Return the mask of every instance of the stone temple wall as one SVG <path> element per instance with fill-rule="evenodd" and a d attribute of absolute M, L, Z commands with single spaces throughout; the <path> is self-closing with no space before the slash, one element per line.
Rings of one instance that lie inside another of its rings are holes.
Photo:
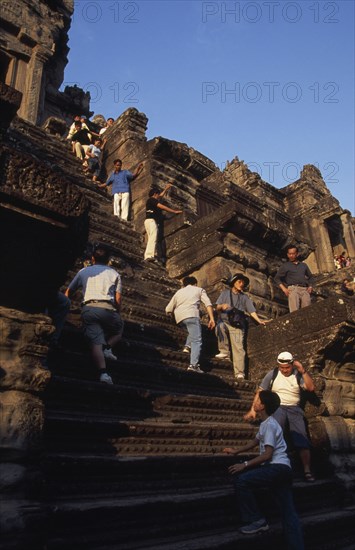
<path fill-rule="evenodd" d="M 319 278 L 325 273 L 335 276 L 334 256 L 340 246 L 353 258 L 355 254 L 354 239 L 350 213 L 342 208 L 327 188 L 318 169 L 309 165 L 305 166 L 298 181 L 279 190 L 262 180 L 259 175 L 250 171 L 244 163 L 236 158 L 221 172 L 210 159 L 185 145 L 160 137 L 148 141 L 145 136 L 148 120 L 146 115 L 134 109 L 128 109 L 117 120 L 107 135 L 108 141 L 105 150 L 105 165 L 107 173 L 111 172 L 114 158 L 121 158 L 125 168 L 133 169 L 142 161 L 145 167 L 139 181 L 132 183 L 132 220 L 136 230 L 144 233 L 145 204 L 150 186 L 156 185 L 162 189 L 166 183 L 173 183 L 166 200 L 175 208 L 184 210 L 184 216 L 168 216 L 165 227 L 168 256 L 167 268 L 170 276 L 178 278 L 193 273 L 214 298 L 223 286 L 220 280 L 237 271 L 243 271 L 251 280 L 249 291 L 260 313 L 269 319 L 288 312 L 285 297 L 273 282 L 276 270 L 285 258 L 284 249 L 288 244 L 296 243 L 302 257 Z M 322 299 L 327 286 L 323 279 L 322 290 L 314 299 Z"/>
<path fill-rule="evenodd" d="M 321 448 L 327 448 L 338 471 L 353 484 L 354 414 L 354 298 L 344 299 L 340 294 L 340 283 L 345 274 L 354 277 L 354 267 L 337 273 L 333 261 L 333 254 L 345 249 L 355 262 L 354 221 L 329 192 L 318 169 L 309 165 L 305 166 L 298 181 L 278 191 L 236 158 L 221 172 L 214 162 L 186 144 L 159 137 L 146 139 L 147 116 L 131 108 L 120 116 L 108 132 L 103 165 L 108 173 L 116 157 L 121 158 L 125 168 L 133 169 L 142 161 L 145 169 L 132 185 L 132 227 L 143 235 L 146 197 L 152 184 L 163 188 L 166 183 L 175 183 L 166 198 L 169 205 L 183 210 L 185 214 L 167 219 L 165 228 L 168 256 L 166 276 L 176 279 L 193 274 L 214 300 L 223 286 L 222 279 L 240 270 L 250 278 L 249 293 L 261 317 L 275 319 L 265 327 L 252 327 L 248 342 L 250 379 L 257 381 L 274 359 L 276 349 L 292 347 L 299 357 L 304 357 L 317 380 L 317 387 L 328 412 L 326 418 L 314 415 L 310 427 Z M 62 285 L 87 242 L 87 220 L 93 217 L 89 196 L 94 200 L 92 190 L 77 182 L 78 163 L 64 150 L 59 167 L 57 144 L 42 147 L 45 135 L 37 127 L 49 114 L 68 118 L 68 103 L 58 91 L 67 57 L 67 32 L 73 7 L 72 0 L 3 0 L 1 7 L 2 39 L 0 43 L 0 146 L 1 250 L 6 261 L 1 271 L 0 289 L 1 325 L 0 404 L 1 408 L 0 441 L 3 448 L 0 488 L 17 493 L 20 509 L 8 508 L 5 523 L 21 531 L 22 521 L 31 521 L 40 511 L 31 495 L 31 487 L 41 476 L 38 460 L 45 416 L 41 394 L 49 383 L 51 373 L 42 368 L 52 328 L 49 318 L 42 313 L 50 295 Z M 296 242 L 303 257 L 318 277 L 314 303 L 310 308 L 289 315 L 284 297 L 272 280 L 283 259 L 285 246 Z M 10 139 L 8 128 L 16 112 L 29 124 L 17 119 L 12 125 Z M 155 285 L 160 278 L 149 273 Z"/>
<path fill-rule="evenodd" d="M 317 452 L 329 458 L 340 480 L 351 491 L 354 487 L 354 352 L 355 330 L 353 298 L 344 299 L 338 291 L 342 274 L 335 271 L 319 274 L 315 302 L 311 307 L 289 314 L 284 300 L 271 280 L 282 260 L 284 244 L 296 241 L 305 257 L 318 246 L 296 229 L 286 208 L 287 193 L 268 188 L 264 181 L 259 184 L 270 195 L 268 204 L 247 187 L 249 177 L 235 181 L 231 170 L 219 171 L 212 161 L 186 145 L 163 138 L 146 139 L 147 116 L 132 108 L 123 113 L 108 132 L 105 159 L 106 170 L 110 172 L 114 158 L 122 158 L 125 167 L 134 168 L 142 161 L 144 165 L 143 173 L 132 183 L 132 223 L 117 224 L 109 214 L 111 207 L 110 200 L 80 173 L 80 164 L 72 155 L 66 143 L 52 136 L 46 136 L 45 131 L 16 118 L 10 123 L 10 116 L 1 119 L 0 168 L 0 204 L 1 249 L 6 259 L 0 277 L 1 336 L 0 347 L 0 441 L 2 448 L 0 488 L 8 494 L 1 525 L 7 533 L 35 531 L 38 524 L 45 522 L 47 510 L 41 494 L 44 473 L 39 460 L 46 418 L 42 397 L 50 386 L 53 375 L 42 367 L 48 348 L 48 339 L 53 330 L 50 319 L 42 313 L 49 296 L 69 278 L 75 260 L 80 257 L 88 240 L 87 223 L 91 228 L 91 234 L 104 236 L 103 242 L 123 243 L 127 236 L 135 242 L 129 252 L 122 247 L 127 289 L 126 301 L 130 301 L 128 316 L 140 311 L 153 284 L 165 297 L 169 275 L 169 292 L 179 278 L 193 273 L 214 300 L 223 286 L 221 279 L 237 271 L 245 272 L 250 279 L 250 294 L 261 317 L 274 319 L 264 327 L 251 327 L 248 338 L 248 390 L 252 392 L 253 386 L 274 362 L 277 350 L 289 349 L 309 367 L 316 382 L 321 405 L 307 411 L 310 432 Z M 185 211 L 182 216 L 175 216 L 166 222 L 168 257 L 167 270 L 143 265 L 141 240 L 134 228 L 142 235 L 146 196 L 152 183 L 163 187 L 166 182 L 175 182 L 166 202 Z M 164 332 L 163 309 L 158 314 L 151 303 L 144 311 L 145 333 L 151 335 L 150 348 L 157 355 L 155 335 Z M 0 106 L 3 112 L 15 114 L 21 99 L 19 94 L 3 85 Z M 327 194 L 323 181 L 317 180 L 327 206 L 326 216 L 334 207 L 340 220 L 348 212 L 340 210 L 337 201 Z M 150 362 L 164 373 L 176 364 L 174 359 L 162 368 L 152 358 Z M 212 371 L 212 384 L 223 383 L 223 376 Z M 104 217 L 98 218 L 96 209 L 108 206 Z M 341 270 L 354 276 L 355 269 Z M 176 426 L 172 426 L 170 434 L 174 439 Z M 62 363 L 61 371 L 70 365 Z M 167 354 L 180 353 L 169 349 Z M 123 369 L 128 357 L 122 359 Z M 107 205 L 98 205 L 99 199 Z M 152 376 L 146 367 L 146 376 Z"/>
<path fill-rule="evenodd" d="M 35 124 L 41 124 L 50 116 L 57 116 L 70 120 L 74 114 L 84 114 L 89 115 L 89 107 L 90 95 L 75 87 L 67 87 L 64 93 L 58 91 L 64 79 L 64 70 L 67 63 L 68 45 L 68 33 L 74 6 L 73 0 L 2 0 L 0 11 L 0 27 L 2 37 L 0 41 L 0 81 L 12 87 L 22 93 L 22 100 L 18 115 L 22 118 Z"/>

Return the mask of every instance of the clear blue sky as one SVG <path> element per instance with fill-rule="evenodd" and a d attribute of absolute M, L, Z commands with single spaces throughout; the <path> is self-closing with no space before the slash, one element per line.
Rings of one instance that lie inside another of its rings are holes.
<path fill-rule="evenodd" d="M 116 118 L 128 107 L 134 107 L 149 116 L 148 137 L 162 136 L 186 143 L 212 159 L 221 168 L 236 155 L 275 187 L 282 187 L 298 178 L 300 167 L 311 162 L 319 167 L 330 190 L 344 208 L 355 211 L 354 156 L 354 6 L 353 0 L 323 1 L 220 1 L 150 0 L 124 1 L 106 0 L 96 1 L 76 0 L 73 20 L 69 36 L 69 60 L 63 85 L 75 83 L 92 94 L 91 108 L 95 113 Z"/>

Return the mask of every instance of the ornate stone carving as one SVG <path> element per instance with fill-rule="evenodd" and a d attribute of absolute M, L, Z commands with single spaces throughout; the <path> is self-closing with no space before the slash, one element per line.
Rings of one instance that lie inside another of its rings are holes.
<path fill-rule="evenodd" d="M 5 146 L 0 146 L 0 161 L 2 170 L 1 181 L 1 192 L 49 210 L 67 217 L 76 217 L 81 216 L 88 206 L 88 201 L 78 189 L 74 187 L 59 174 L 53 171 L 52 167 L 45 164 L 39 164 L 33 156 L 27 155 L 21 152 L 15 151 Z"/>
<path fill-rule="evenodd" d="M 289 349 L 310 368 L 323 403 L 319 406 L 308 404 L 306 410 L 314 449 L 330 457 L 339 477 L 350 487 L 354 484 L 354 316 L 353 301 L 339 296 L 341 274 L 336 274 L 331 256 L 342 245 L 353 256 L 355 244 L 351 215 L 332 197 L 316 167 L 305 166 L 298 181 L 283 189 L 275 189 L 236 157 L 223 171 L 203 155 L 186 144 L 159 137 L 146 141 L 147 116 L 135 109 L 125 111 L 110 129 L 104 160 L 106 172 L 111 171 L 113 158 L 122 158 L 125 168 L 134 168 L 142 161 L 145 169 L 132 186 L 132 225 L 108 218 L 111 202 L 78 174 L 79 166 L 64 143 L 50 135 L 63 132 L 63 122 L 50 118 L 45 131 L 17 119 L 9 126 L 20 97 L 1 85 L 2 101 L 10 116 L 0 119 L 5 130 L 0 150 L 1 250 L 7 261 L 1 270 L 0 291 L 0 311 L 0 441 L 2 445 L 0 486 L 9 496 L 0 525 L 2 532 L 24 534 L 40 520 L 43 527 L 45 512 L 38 499 L 42 473 L 36 460 L 41 447 L 45 415 L 43 400 L 45 391 L 48 444 L 63 475 L 65 493 L 82 464 L 97 475 L 97 463 L 81 453 L 100 451 L 99 464 L 113 464 L 118 455 L 171 456 L 176 467 L 178 455 L 192 455 L 193 478 L 202 453 L 215 459 L 225 445 L 240 444 L 254 435 L 254 427 L 240 423 L 255 382 L 273 365 L 280 349 Z M 90 382 L 90 374 L 82 343 L 77 333 L 79 303 L 74 302 L 70 322 L 69 339 L 76 349 L 66 356 L 64 377 L 61 354 L 56 357 L 57 378 L 51 385 L 51 372 L 42 367 L 53 326 L 43 313 L 50 295 L 64 283 L 89 234 L 90 240 L 104 242 L 113 249 L 113 263 L 119 267 L 125 284 L 124 312 L 126 332 L 119 369 L 113 373 L 117 387 L 104 388 Z M 252 327 L 248 335 L 249 380 L 234 386 L 231 366 L 211 359 L 207 367 L 213 375 L 193 379 L 176 348 L 182 341 L 182 332 L 164 316 L 164 304 L 178 284 L 169 278 L 193 274 L 214 300 L 223 286 L 221 279 L 240 270 L 250 278 L 250 293 L 260 316 L 277 319 L 265 327 Z M 70 121 L 70 114 L 89 114 L 89 96 L 75 86 L 59 93 L 67 52 L 67 32 L 72 6 L 71 0 L 40 0 L 3 3 L 2 18 L 10 24 L 5 27 L 6 79 L 28 79 L 20 115 L 36 123 L 51 115 Z M 154 184 L 162 187 L 167 182 L 175 183 L 167 198 L 171 205 L 184 210 L 184 215 L 165 222 L 168 250 L 167 272 L 155 265 L 143 267 L 141 239 L 148 189 Z M 293 241 L 318 275 L 317 304 L 287 316 L 286 300 L 272 280 L 283 257 L 283 247 Z M 74 491 L 77 497 L 82 489 L 75 478 Z M 74 455 L 63 459 L 61 453 L 68 448 Z M 33 548 L 42 548 L 46 542 L 37 541 Z M 91 512 L 98 510 L 94 494 Z M 152 465 L 146 471 L 160 474 Z M 117 479 L 108 475 L 105 484 Z M 64 506 L 64 517 L 72 515 Z"/>
<path fill-rule="evenodd" d="M 57 1 L 49 1 L 35 0 L 31 2 L 17 0 L 12 2 L 4 0 L 1 6 L 1 13 L 2 19 L 6 23 L 1 27 L 4 38 L 0 46 L 0 50 L 9 58 L 8 68 L 5 72 L 5 83 L 12 86 L 23 94 L 19 115 L 34 124 L 41 123 L 49 116 L 60 116 L 61 112 L 58 108 L 58 103 L 62 110 L 62 116 L 71 120 L 73 113 L 73 108 L 89 116 L 89 95 L 80 90 L 81 96 L 76 106 L 72 102 L 72 97 L 68 89 L 65 93 L 58 91 L 64 77 L 64 69 L 67 62 L 67 54 L 69 50 L 67 46 L 68 38 L 67 34 L 74 5 L 73 0 Z"/>
<path fill-rule="evenodd" d="M 0 383 L 1 390 L 13 390 L 27 392 L 36 392 L 43 391 L 50 378 L 50 373 L 41 366 L 47 354 L 49 336 L 54 330 L 49 318 L 43 315 L 32 315 L 16 310 L 0 307 L 0 353 L 1 374 Z"/>
<path fill-rule="evenodd" d="M 38 394 L 44 391 L 51 378 L 50 372 L 42 366 L 47 353 L 49 336 L 54 329 L 49 318 L 43 315 L 31 315 L 18 311 L 0 307 L 0 445 L 1 449 L 0 486 L 3 495 L 17 495 L 11 498 L 6 497 L 6 506 L 2 507 L 0 522 L 1 531 L 4 535 L 8 532 L 21 532 L 26 529 L 30 532 L 35 526 L 36 521 L 44 516 L 44 510 L 36 500 L 39 495 L 39 485 L 41 478 L 39 469 L 30 465 L 33 460 L 38 463 L 38 456 L 42 447 L 42 434 L 45 415 L 43 402 Z"/>

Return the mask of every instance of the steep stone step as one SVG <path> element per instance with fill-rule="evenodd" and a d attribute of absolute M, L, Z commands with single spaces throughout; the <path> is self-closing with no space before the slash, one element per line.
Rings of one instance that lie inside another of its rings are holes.
<path fill-rule="evenodd" d="M 139 358 L 143 355 L 158 357 L 165 356 L 176 361 L 188 363 L 190 357 L 181 351 L 183 345 L 185 334 L 180 328 L 173 325 L 167 325 L 163 328 L 158 326 L 152 327 L 146 324 L 144 318 L 139 319 L 135 322 L 127 319 L 131 312 L 129 308 L 122 308 L 125 312 L 125 321 L 123 336 L 119 343 L 115 347 L 115 355 L 122 358 L 132 356 Z M 78 306 L 77 311 L 69 313 L 68 322 L 62 334 L 61 340 L 62 346 L 62 355 L 64 350 L 88 354 L 88 348 L 82 330 Z M 52 356 L 57 359 L 56 364 L 61 359 L 61 355 L 59 351 Z M 216 365 L 212 360 L 211 364 Z"/>
<path fill-rule="evenodd" d="M 68 140 L 54 136 L 49 134 L 39 127 L 31 124 L 22 119 L 14 120 L 9 131 L 9 137 L 14 145 L 19 141 L 21 142 L 21 149 L 29 152 L 41 160 L 43 160 L 43 143 L 45 143 L 45 162 L 59 167 L 65 171 L 75 174 L 78 170 L 82 175 L 81 162 L 71 151 L 71 145 Z"/>
<path fill-rule="evenodd" d="M 80 160 L 77 167 L 79 171 L 75 176 L 79 178 L 80 186 L 82 186 L 86 195 L 90 202 L 91 208 L 91 213 L 107 221 L 108 214 L 111 214 L 110 218 L 115 222 L 115 219 L 120 222 L 122 221 L 117 218 L 114 218 L 112 211 L 112 197 L 105 191 L 92 182 L 92 179 L 89 178 L 82 172 Z M 125 225 L 121 224 L 119 226 L 124 228 L 127 235 L 132 235 L 134 231 L 132 225 L 126 221 Z M 73 178 L 73 172 L 71 169 L 68 173 L 68 177 Z M 67 167 L 63 166 L 64 171 Z M 76 162 L 78 159 L 75 159 Z"/>
<path fill-rule="evenodd" d="M 168 423 L 166 419 L 156 419 L 155 423 L 147 420 L 127 425 L 127 434 L 110 440 L 120 456 L 124 454 L 132 454 L 132 450 L 138 453 L 147 455 L 156 454 L 171 454 L 176 455 L 185 454 L 217 453 L 222 451 L 225 446 L 232 446 L 236 441 L 238 446 L 242 446 L 255 436 L 255 428 L 244 424 L 223 424 L 223 425 L 192 422 L 187 423 L 173 422 Z"/>
<path fill-rule="evenodd" d="M 133 300 L 125 300 L 123 304 L 121 314 L 125 323 L 123 337 L 114 350 L 115 354 L 121 363 L 127 360 L 130 364 L 136 357 L 138 364 L 142 359 L 155 360 L 158 364 L 186 368 L 189 364 L 189 354 L 183 353 L 182 349 L 186 339 L 186 331 L 178 326 L 167 318 L 161 315 L 160 311 L 151 312 L 148 316 L 143 308 L 135 308 Z M 229 384 L 235 384 L 236 388 L 250 387 L 255 390 L 255 384 L 248 381 L 235 383 L 232 364 L 229 360 L 219 360 L 214 358 L 215 350 L 215 341 L 213 335 L 202 325 L 203 339 L 203 346 L 201 354 L 200 363 L 204 372 L 218 376 Z M 67 319 L 67 324 L 62 335 L 62 345 L 67 351 L 84 353 L 87 367 L 90 366 L 91 361 L 88 357 L 88 349 L 82 333 L 80 315 L 81 307 L 76 298 L 72 303 L 70 313 Z M 62 351 L 51 354 L 51 363 L 55 372 L 60 371 L 62 362 L 66 362 L 65 373 L 70 367 L 70 358 L 65 358 Z M 114 368 L 114 362 L 108 366 Z M 141 311 L 138 316 L 136 310 Z M 78 355 L 73 358 L 79 359 Z"/>
<path fill-rule="evenodd" d="M 169 422 L 163 418 L 148 418 L 143 421 L 135 420 L 122 420 L 115 415 L 85 412 L 74 410 L 61 410 L 47 409 L 46 416 L 45 434 L 46 444 L 51 450 L 78 449 L 89 451 L 91 444 L 97 451 L 101 449 L 109 454 L 128 455 L 158 455 L 171 454 L 175 455 L 206 454 L 221 452 L 224 447 L 244 444 L 255 436 L 255 427 L 245 424 L 230 424 L 226 423 L 222 425 L 191 422 Z"/>
<path fill-rule="evenodd" d="M 143 247 L 141 239 L 138 236 L 136 242 L 132 242 L 121 238 L 120 233 L 116 235 L 109 226 L 110 220 L 108 219 L 105 225 L 100 224 L 90 223 L 90 240 L 100 242 L 100 243 L 109 245 L 111 249 L 115 249 L 119 257 L 134 263 L 142 264 L 143 260 Z M 159 266 L 154 264 L 154 268 L 159 269 Z"/>
<path fill-rule="evenodd" d="M 84 414 L 88 411 L 91 413 L 96 412 L 103 415 L 119 415 L 120 418 L 140 419 L 152 416 L 153 418 L 159 414 L 153 410 L 153 404 L 154 396 L 148 392 L 141 389 L 132 388 L 129 385 L 111 386 L 98 382 L 94 382 L 53 375 L 51 380 L 44 394 L 44 400 L 47 410 L 61 411 L 65 414 L 74 408 L 77 412 Z"/>
<path fill-rule="evenodd" d="M 117 346 L 117 350 L 123 351 L 130 347 L 132 351 L 136 345 L 142 343 L 148 346 L 150 342 L 151 349 L 155 347 L 173 349 L 178 350 L 182 348 L 186 338 L 186 332 L 174 324 L 165 316 L 163 316 L 160 310 L 153 310 L 148 306 L 136 305 L 132 299 L 123 299 L 121 310 L 121 316 L 124 322 L 124 326 L 123 337 Z M 88 349 L 83 344 L 83 336 L 81 318 L 80 319 L 81 306 L 76 298 L 72 301 L 70 313 L 67 318 L 67 324 L 62 336 L 62 343 L 69 344 L 70 341 L 73 345 L 69 345 L 69 349 L 75 348 L 75 341 L 80 342 L 80 349 L 84 351 Z M 125 345 L 121 344 L 125 341 Z"/>
<path fill-rule="evenodd" d="M 167 357 L 151 350 L 149 354 L 147 350 L 140 356 L 127 353 L 126 357 L 118 355 L 118 360 L 108 362 L 108 371 L 112 377 L 115 385 L 128 385 L 133 388 L 155 391 L 163 391 L 167 393 L 183 393 L 199 395 L 203 394 L 220 397 L 230 397 L 236 395 L 240 397 L 244 395 L 251 401 L 250 389 L 255 387 L 253 383 L 245 381 L 234 386 L 231 373 L 231 382 L 209 373 L 200 374 L 187 370 L 188 362 L 182 353 L 180 359 Z M 56 356 L 55 361 L 49 363 L 51 369 L 54 374 L 72 377 L 78 379 L 97 380 L 98 376 L 92 366 L 90 358 L 80 353 L 71 352 Z M 114 391 L 115 386 L 111 387 L 108 391 Z"/>
<path fill-rule="evenodd" d="M 227 527 L 214 530 L 208 529 L 201 532 L 196 532 L 183 536 L 169 537 L 165 539 L 161 538 L 155 540 L 120 544 L 120 550 L 228 550 L 265 550 L 265 548 L 284 549 L 285 543 L 282 532 L 282 527 L 280 523 L 269 523 L 270 528 L 268 532 L 247 537 L 240 534 L 236 528 Z M 355 517 L 355 510 L 351 508 L 330 512 L 331 522 L 327 521 L 323 514 L 300 515 L 304 532 L 306 548 L 311 550 L 353 550 L 352 523 Z M 114 545 L 95 546 L 95 550 L 113 550 Z"/>
<path fill-rule="evenodd" d="M 212 499 L 214 504 L 220 511 L 225 505 L 225 491 L 219 490 L 213 490 L 197 495 L 192 493 L 151 497 L 145 495 L 143 499 L 139 497 L 124 498 L 124 500 L 114 499 L 97 500 L 79 503 L 75 507 L 75 502 L 60 503 L 56 504 L 56 513 L 50 519 L 50 531 L 56 536 L 51 547 L 51 540 L 48 548 L 58 548 L 69 537 L 80 545 L 81 539 L 87 547 L 95 548 L 96 543 L 105 541 L 116 544 L 116 548 L 121 548 L 124 543 L 129 543 L 136 548 L 155 538 L 165 536 L 175 536 L 181 532 L 188 533 L 194 532 L 195 528 L 207 529 L 215 513 L 211 509 L 207 512 L 208 499 Z M 74 527 L 68 532 L 67 524 L 75 519 Z M 186 510 L 187 514 L 181 515 L 181 506 Z M 137 518 L 139 518 L 140 528 L 137 531 Z M 97 537 L 99 529 L 102 533 L 101 539 Z"/>
<path fill-rule="evenodd" d="M 65 411 L 70 410 L 75 404 L 76 410 L 84 412 L 88 410 L 92 412 L 98 411 L 103 414 L 108 413 L 120 415 L 120 418 L 147 418 L 148 416 L 168 419 L 170 421 L 183 421 L 214 422 L 241 422 L 243 415 L 249 408 L 252 394 L 246 389 L 242 395 L 235 392 L 227 398 L 219 398 L 209 395 L 185 395 L 179 387 L 174 395 L 167 395 L 165 391 L 151 391 L 141 388 L 137 389 L 132 387 L 129 380 L 126 384 L 116 385 L 112 387 L 103 384 L 54 375 L 44 394 L 44 400 L 48 410 L 52 409 Z"/>
<path fill-rule="evenodd" d="M 209 397 L 177 396 L 165 396 L 160 398 L 156 398 L 153 404 L 154 410 L 164 415 L 164 419 L 168 417 L 175 420 L 180 419 L 186 421 L 188 418 L 191 422 L 218 423 L 237 423 L 243 421 L 243 415 L 250 409 L 250 400 L 230 399 L 213 398 Z"/>
<path fill-rule="evenodd" d="M 54 497 L 71 494 L 77 494 L 106 495 L 117 493 L 122 499 L 124 495 L 130 496 L 134 495 L 175 493 L 183 491 L 192 492 L 202 487 L 216 488 L 231 487 L 227 469 L 231 459 L 226 455 L 200 455 L 196 457 L 186 456 L 159 456 L 127 457 L 59 452 L 53 453 L 46 452 L 42 459 L 42 465 L 46 475 L 46 487 L 47 495 Z"/>
<path fill-rule="evenodd" d="M 183 353 L 182 349 L 186 338 L 186 331 L 165 319 L 164 329 L 159 323 L 148 323 L 142 311 L 142 317 L 137 317 L 131 308 L 125 302 L 127 307 L 122 307 L 122 316 L 125 321 L 123 337 L 114 350 L 120 364 L 127 362 L 131 364 L 136 359 L 139 365 L 143 359 L 153 361 L 162 366 L 172 366 L 187 369 L 190 358 L 189 354 Z M 62 345 L 65 350 L 53 352 L 50 356 L 51 371 L 58 372 L 72 373 L 75 378 L 76 372 L 80 375 L 80 365 L 85 361 L 85 370 L 91 371 L 91 361 L 81 328 L 80 309 L 79 302 L 72 302 L 72 309 L 67 319 L 67 324 L 63 332 L 61 340 Z M 215 343 L 209 331 L 203 326 L 203 346 L 200 359 L 203 372 L 215 375 L 229 384 L 234 384 L 236 390 L 241 391 L 245 388 L 255 389 L 255 384 L 247 380 L 243 382 L 235 383 L 232 362 L 218 360 L 211 357 L 216 351 L 213 347 Z M 73 364 L 71 364 L 70 352 L 74 352 Z M 109 363 L 109 369 L 115 368 L 115 363 Z M 79 357 L 84 353 L 84 358 Z"/>
<path fill-rule="evenodd" d="M 92 210 L 92 219 L 90 219 L 90 227 L 100 227 L 108 224 L 112 229 L 112 233 L 113 235 L 122 233 L 122 238 L 133 241 L 140 241 L 143 245 L 143 233 L 135 230 L 132 221 L 125 220 L 113 215 L 113 196 L 108 192 L 99 188 L 95 187 L 89 196 L 91 200 Z"/>
<path fill-rule="evenodd" d="M 199 522 L 190 527 L 190 532 L 185 532 L 181 519 L 177 514 L 170 519 L 171 529 L 167 533 L 167 524 L 163 525 L 164 529 L 157 532 L 147 527 L 142 531 L 132 530 L 128 541 L 125 532 L 122 537 L 120 527 L 116 525 L 116 521 L 108 522 L 103 526 L 94 520 L 85 528 L 80 531 L 80 527 L 68 530 L 68 525 L 60 529 L 56 528 L 54 519 L 49 510 L 49 519 L 44 530 L 42 525 L 23 536 L 16 537 L 3 535 L 0 544 L 0 550 L 35 550 L 45 548 L 49 550 L 66 550 L 70 548 L 97 550 L 236 550 L 263 550 L 267 548 L 284 549 L 284 540 L 282 534 L 282 525 L 278 522 L 269 522 L 270 530 L 262 534 L 243 536 L 238 531 L 235 516 L 230 516 L 222 509 L 230 523 L 221 527 L 212 528 L 212 521 L 201 528 Z M 342 509 L 332 510 L 325 516 L 321 513 L 307 513 L 300 516 L 305 538 L 306 550 L 353 550 L 353 527 L 355 516 L 354 506 Z M 207 522 L 213 518 L 207 516 Z"/>
<path fill-rule="evenodd" d="M 136 548 L 156 549 L 181 548 L 225 548 L 225 544 L 233 544 L 240 548 L 262 548 L 254 545 L 254 541 L 262 540 L 263 547 L 283 548 L 280 525 L 275 507 L 270 507 L 269 494 L 261 498 L 271 529 L 261 537 L 242 537 L 237 531 L 237 518 L 232 488 L 201 490 L 197 493 L 185 493 L 125 498 L 85 500 L 79 503 L 74 501 L 58 502 L 50 522 L 51 539 L 48 548 L 60 548 L 67 536 L 79 548 L 83 548 L 84 544 L 96 549 L 99 541 L 99 548 L 116 548 L 128 550 Z M 342 544 L 350 543 L 355 511 L 354 507 L 340 509 L 333 498 L 328 507 L 322 507 L 323 514 L 312 515 L 306 504 L 301 515 L 301 521 L 304 526 L 306 540 L 311 542 L 310 548 L 322 548 L 319 544 L 321 538 L 324 547 L 340 549 L 338 533 L 334 538 L 334 529 L 342 529 Z M 302 508 L 302 502 L 298 498 L 297 487 L 295 487 L 295 499 L 297 508 Z M 328 485 L 326 493 L 321 491 L 318 496 L 319 504 L 329 490 Z M 68 534 L 68 520 L 72 521 L 75 517 L 75 524 Z M 140 519 L 141 530 L 137 531 L 136 525 L 137 515 Z M 331 514 L 332 522 L 326 521 L 324 515 Z M 317 501 L 316 492 L 318 487 L 313 487 L 314 500 Z M 101 538 L 97 537 L 101 530 Z"/>
<path fill-rule="evenodd" d="M 158 329 L 160 332 L 164 329 L 170 332 L 177 332 L 176 327 L 165 314 L 163 308 L 153 307 L 147 299 L 145 303 L 138 303 L 127 295 L 122 299 L 121 315 L 124 321 L 126 319 L 132 322 L 135 322 L 136 326 L 140 327 L 140 332 L 144 326 L 146 330 Z M 185 334 L 187 333 L 180 330 L 181 334 Z"/>
<path fill-rule="evenodd" d="M 36 158 L 41 162 L 52 167 L 55 166 L 57 171 L 64 178 L 85 190 L 90 199 L 92 192 L 96 192 L 96 198 L 98 190 L 104 199 L 103 193 L 95 185 L 83 172 L 81 161 L 72 153 L 70 144 L 67 140 L 50 135 L 40 128 L 33 125 L 23 120 L 14 122 L 9 131 L 9 138 L 12 145 L 16 146 L 20 142 L 20 148 L 21 152 L 25 152 Z M 43 154 L 43 145 L 44 141 L 46 145 L 46 155 Z"/>
<path fill-rule="evenodd" d="M 112 198 L 110 194 L 96 186 L 89 177 L 85 176 L 82 169 L 82 162 L 72 153 L 70 143 L 65 139 L 52 136 L 40 128 L 21 120 L 21 124 L 15 122 L 10 131 L 11 140 L 15 145 L 17 141 L 21 140 L 21 150 L 26 151 L 33 156 L 36 156 L 42 162 L 56 166 L 63 176 L 74 184 L 84 189 L 86 195 L 89 199 L 91 203 L 90 227 L 92 232 L 91 238 L 95 238 L 102 233 L 103 239 L 108 239 L 107 233 L 105 227 L 108 223 L 112 228 L 111 237 L 118 233 L 122 233 L 123 241 L 129 238 L 137 240 L 142 244 L 142 235 L 134 231 L 132 224 L 129 222 L 125 222 L 114 217 L 112 211 Z M 46 142 L 46 154 L 45 159 L 43 156 L 43 142 Z M 136 257 L 143 258 L 138 253 Z"/>
<path fill-rule="evenodd" d="M 168 337 L 168 333 L 173 333 L 180 336 L 180 340 L 186 341 L 186 331 L 177 327 L 165 313 L 163 306 L 167 303 L 164 301 L 161 308 L 152 306 L 157 301 L 154 296 L 149 300 L 147 299 L 142 303 L 135 301 L 130 295 L 124 295 L 122 299 L 121 314 L 122 319 L 128 322 L 125 328 L 125 335 L 128 331 L 132 335 L 136 330 L 140 333 L 147 331 L 156 331 L 156 334 L 162 334 L 162 344 L 164 344 L 164 337 Z M 72 301 L 70 315 L 70 323 L 81 329 L 81 321 L 80 317 L 81 307 L 81 299 L 79 303 L 76 295 Z"/>
<path fill-rule="evenodd" d="M 258 453 L 252 452 L 234 457 L 221 453 L 192 455 L 128 456 L 115 456 L 101 453 L 67 451 L 46 451 L 42 457 L 42 465 L 46 473 L 47 494 L 55 498 L 60 495 L 78 491 L 79 485 L 86 494 L 101 493 L 107 495 L 117 491 L 120 497 L 136 495 L 166 493 L 171 495 L 188 489 L 190 493 L 203 488 L 215 488 L 230 487 L 231 481 L 228 471 L 228 466 L 238 461 L 248 460 Z M 302 472 L 295 472 L 295 483 L 299 497 L 311 510 L 316 505 L 312 500 L 314 494 L 324 501 L 321 505 L 317 504 L 318 509 L 333 502 L 343 506 L 350 504 L 338 480 L 317 475 L 317 481 L 311 484 L 304 481 Z"/>

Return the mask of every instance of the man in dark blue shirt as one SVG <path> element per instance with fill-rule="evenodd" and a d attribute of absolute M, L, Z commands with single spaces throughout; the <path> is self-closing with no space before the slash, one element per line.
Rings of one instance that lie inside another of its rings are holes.
<path fill-rule="evenodd" d="M 311 304 L 311 294 L 314 282 L 312 273 L 306 263 L 298 261 L 298 248 L 294 245 L 289 245 L 287 248 L 287 255 L 288 261 L 283 264 L 279 269 L 274 279 L 276 284 L 280 287 L 282 291 L 288 298 L 289 311 L 292 312 Z"/>

